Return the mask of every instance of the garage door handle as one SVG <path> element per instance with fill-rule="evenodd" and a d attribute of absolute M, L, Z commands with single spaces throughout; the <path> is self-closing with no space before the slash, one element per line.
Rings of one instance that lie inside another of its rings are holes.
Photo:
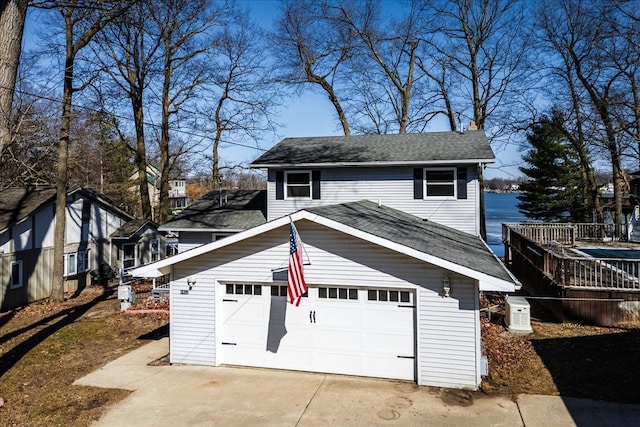
<path fill-rule="evenodd" d="M 410 359 L 415 359 L 415 356 L 406 356 L 398 355 L 397 358 Z"/>
<path fill-rule="evenodd" d="M 316 311 L 312 310 L 310 312 L 310 323 L 316 323 L 315 312 Z"/>
<path fill-rule="evenodd" d="M 223 302 L 238 302 L 238 300 L 236 299 L 223 299 Z"/>

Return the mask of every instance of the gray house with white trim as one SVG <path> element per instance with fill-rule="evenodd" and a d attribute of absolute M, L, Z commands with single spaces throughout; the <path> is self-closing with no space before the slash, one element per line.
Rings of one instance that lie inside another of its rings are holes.
<path fill-rule="evenodd" d="M 286 139 L 253 163 L 254 167 L 268 168 L 267 222 L 133 271 L 135 275 L 171 275 L 170 362 L 217 366 L 226 364 L 346 374 L 411 380 L 423 385 L 476 389 L 479 385 L 483 368 L 479 308 L 479 291 L 515 292 L 517 283 L 478 235 L 479 221 L 477 167 L 494 159 L 483 133 L 471 132 L 462 135 L 453 133 Z M 297 308 L 285 303 L 290 220 L 295 223 L 304 245 L 305 277 L 310 290 Z"/>
<path fill-rule="evenodd" d="M 0 190 L 0 311 L 9 310 L 50 296 L 53 266 L 56 191 L 53 186 L 35 186 L 31 187 L 13 187 Z M 106 263 L 118 269 L 121 264 L 111 238 L 112 234 L 135 218 L 116 206 L 106 197 L 90 189 L 79 187 L 68 192 L 66 199 L 66 219 L 64 245 L 64 281 L 65 291 L 79 291 L 92 282 L 88 272 Z"/>

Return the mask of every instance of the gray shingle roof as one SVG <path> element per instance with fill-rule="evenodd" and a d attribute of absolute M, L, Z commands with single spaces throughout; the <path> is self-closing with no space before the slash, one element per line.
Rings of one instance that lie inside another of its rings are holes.
<path fill-rule="evenodd" d="M 372 163 L 403 164 L 451 161 L 458 163 L 462 161 L 473 162 L 492 162 L 495 158 L 487 139 L 483 131 L 468 131 L 462 134 L 455 132 L 436 132 L 416 134 L 368 135 L 327 137 L 286 138 L 253 162 L 251 167 L 269 167 L 273 166 L 302 165 L 368 164 Z"/>
<path fill-rule="evenodd" d="M 480 238 L 431 221 L 424 220 L 396 209 L 378 205 L 369 201 L 356 202 L 305 209 L 307 211 L 343 224 L 353 228 L 451 262 L 509 282 L 513 281 L 511 277 L 500 262 Z"/>
<path fill-rule="evenodd" d="M 162 225 L 160 229 L 165 231 L 188 229 L 244 230 L 266 223 L 266 190 L 223 190 L 223 204 L 220 208 L 219 197 L 220 192 L 216 190 L 208 193 L 185 209 L 171 220 Z"/>
<path fill-rule="evenodd" d="M 130 239 L 136 236 L 137 232 L 148 224 L 151 228 L 158 229 L 158 224 L 148 219 L 134 219 L 126 222 L 111 234 L 110 238 L 111 237 L 115 239 Z"/>
<path fill-rule="evenodd" d="M 54 199 L 56 191 L 54 186 L 40 186 L 38 187 L 29 187 L 25 188 L 11 187 L 0 190 L 0 231 L 1 231 L 19 222 L 28 216 L 48 201 Z"/>

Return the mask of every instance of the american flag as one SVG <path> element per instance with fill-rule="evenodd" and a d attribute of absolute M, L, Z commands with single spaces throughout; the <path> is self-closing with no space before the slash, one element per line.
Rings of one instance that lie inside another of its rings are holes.
<path fill-rule="evenodd" d="M 307 286 L 305 282 L 303 271 L 302 248 L 302 242 L 293 223 L 290 223 L 290 250 L 288 268 L 288 295 L 289 303 L 299 306 L 302 296 L 307 290 Z"/>

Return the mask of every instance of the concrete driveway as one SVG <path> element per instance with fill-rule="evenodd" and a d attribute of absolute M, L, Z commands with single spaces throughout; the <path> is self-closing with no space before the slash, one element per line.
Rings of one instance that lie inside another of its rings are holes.
<path fill-rule="evenodd" d="M 635 425 L 640 416 L 640 406 L 632 405 L 608 404 L 581 399 L 565 399 L 547 396 L 520 396 L 517 402 L 498 397 L 473 398 L 471 394 L 463 391 L 450 391 L 418 386 L 409 382 L 251 368 L 180 366 L 147 366 L 168 353 L 168 338 L 146 345 L 108 364 L 104 367 L 76 381 L 75 385 L 82 385 L 133 390 L 130 396 L 113 407 L 97 422 L 96 426 L 185 426 L 248 425 L 309 426 L 332 425 L 509 426 Z"/>

